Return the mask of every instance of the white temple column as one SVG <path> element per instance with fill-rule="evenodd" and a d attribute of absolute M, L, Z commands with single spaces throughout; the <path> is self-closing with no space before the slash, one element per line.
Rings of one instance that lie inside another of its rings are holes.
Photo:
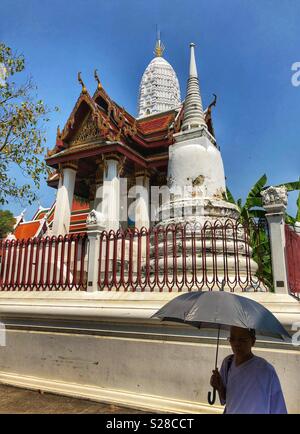
<path fill-rule="evenodd" d="M 146 172 L 141 174 L 137 174 L 136 179 L 136 195 L 137 193 L 135 212 L 135 227 L 139 229 L 143 227 L 149 228 L 150 226 L 149 198 L 149 183 L 150 185 L 149 176 Z"/>
<path fill-rule="evenodd" d="M 88 292 L 93 292 L 98 290 L 99 255 L 100 244 L 101 240 L 101 232 L 107 229 L 106 222 L 106 216 L 102 213 L 103 195 L 103 183 L 105 175 L 105 171 L 107 166 L 104 157 L 96 161 L 97 167 L 95 177 L 90 188 L 90 205 L 92 209 L 87 218 L 87 233 L 89 241 L 89 260 L 88 264 L 87 289 Z"/>
<path fill-rule="evenodd" d="M 272 187 L 272 186 L 262 192 L 263 200 L 263 205 L 266 211 L 266 217 L 269 225 L 272 263 L 274 288 L 276 293 L 289 293 L 286 263 L 286 258 L 285 249 L 286 245 L 285 240 L 285 212 L 287 204 L 287 192 L 285 187 Z"/>
<path fill-rule="evenodd" d="M 107 159 L 106 162 L 103 174 L 103 193 L 102 208 L 102 212 L 105 217 L 106 221 L 106 229 L 108 230 L 112 229 L 117 231 L 119 229 L 120 209 L 120 180 L 118 172 L 118 160 L 112 159 Z"/>
<path fill-rule="evenodd" d="M 60 178 L 59 183 L 57 195 L 54 218 L 52 229 L 52 234 L 57 236 L 60 235 L 64 235 L 69 232 L 70 224 L 70 220 L 73 200 L 77 167 L 77 163 L 71 162 L 64 165 L 62 169 Z"/>
<path fill-rule="evenodd" d="M 97 169 L 96 170 L 94 181 L 90 193 L 90 199 L 91 209 L 92 209 L 97 212 L 102 212 L 103 192 L 103 187 L 104 175 L 106 164 L 106 163 L 105 159 L 98 159 L 100 160 L 96 160 Z"/>

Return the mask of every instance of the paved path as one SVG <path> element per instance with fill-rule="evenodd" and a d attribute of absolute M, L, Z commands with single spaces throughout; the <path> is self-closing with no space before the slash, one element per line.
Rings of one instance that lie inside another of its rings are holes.
<path fill-rule="evenodd" d="M 33 391 L 0 384 L 0 414 L 9 413 L 46 414 L 70 413 L 77 414 L 114 414 L 136 414 L 147 413 L 142 411 L 113 405 L 109 405 L 83 399 L 78 399 L 56 395 L 46 392 L 40 393 L 37 391 Z"/>

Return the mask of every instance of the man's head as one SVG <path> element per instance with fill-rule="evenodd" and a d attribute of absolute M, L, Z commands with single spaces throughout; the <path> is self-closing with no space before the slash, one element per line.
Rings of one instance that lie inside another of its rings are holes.
<path fill-rule="evenodd" d="M 231 345 L 234 354 L 241 357 L 249 355 L 253 346 L 254 346 L 256 340 L 255 333 L 255 329 L 249 329 L 237 327 L 231 327 L 229 341 Z"/>

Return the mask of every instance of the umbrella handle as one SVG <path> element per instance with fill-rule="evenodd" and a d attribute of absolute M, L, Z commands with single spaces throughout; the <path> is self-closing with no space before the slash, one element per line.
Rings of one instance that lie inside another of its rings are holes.
<path fill-rule="evenodd" d="M 212 405 L 215 403 L 216 397 L 216 390 L 217 389 L 213 388 L 213 392 L 210 392 L 209 390 L 208 395 L 208 402 L 211 406 Z"/>
<path fill-rule="evenodd" d="M 208 392 L 208 402 L 211 406 L 212 405 L 215 403 L 216 397 L 216 390 L 217 389 L 213 388 L 213 392 Z M 215 365 L 215 369 L 217 369 L 218 352 L 219 348 L 219 344 L 220 330 L 221 326 L 219 324 L 218 329 L 217 345 L 216 354 Z"/>

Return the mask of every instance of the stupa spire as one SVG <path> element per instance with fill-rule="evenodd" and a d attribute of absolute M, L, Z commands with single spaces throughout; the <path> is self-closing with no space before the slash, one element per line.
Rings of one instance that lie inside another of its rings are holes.
<path fill-rule="evenodd" d="M 162 57 L 163 55 L 164 49 L 165 51 L 165 47 L 161 42 L 161 37 L 160 32 L 161 31 L 157 30 L 157 37 L 155 49 L 154 53 L 156 57 Z"/>
<path fill-rule="evenodd" d="M 140 84 L 138 106 L 138 118 L 142 118 L 146 116 L 152 115 L 180 107 L 180 89 L 178 79 L 174 70 L 167 60 L 162 56 L 165 48 L 161 41 L 161 35 L 159 31 L 157 31 L 156 44 L 154 53 L 155 57 L 151 61 L 144 72 Z"/>
<path fill-rule="evenodd" d="M 190 62 L 189 77 L 187 87 L 187 92 L 185 101 L 184 106 L 184 117 L 182 127 L 182 131 L 188 130 L 194 128 L 198 128 L 202 126 L 206 127 L 204 116 L 199 84 L 197 69 L 195 58 L 195 44 L 191 42 L 190 47 Z"/>

